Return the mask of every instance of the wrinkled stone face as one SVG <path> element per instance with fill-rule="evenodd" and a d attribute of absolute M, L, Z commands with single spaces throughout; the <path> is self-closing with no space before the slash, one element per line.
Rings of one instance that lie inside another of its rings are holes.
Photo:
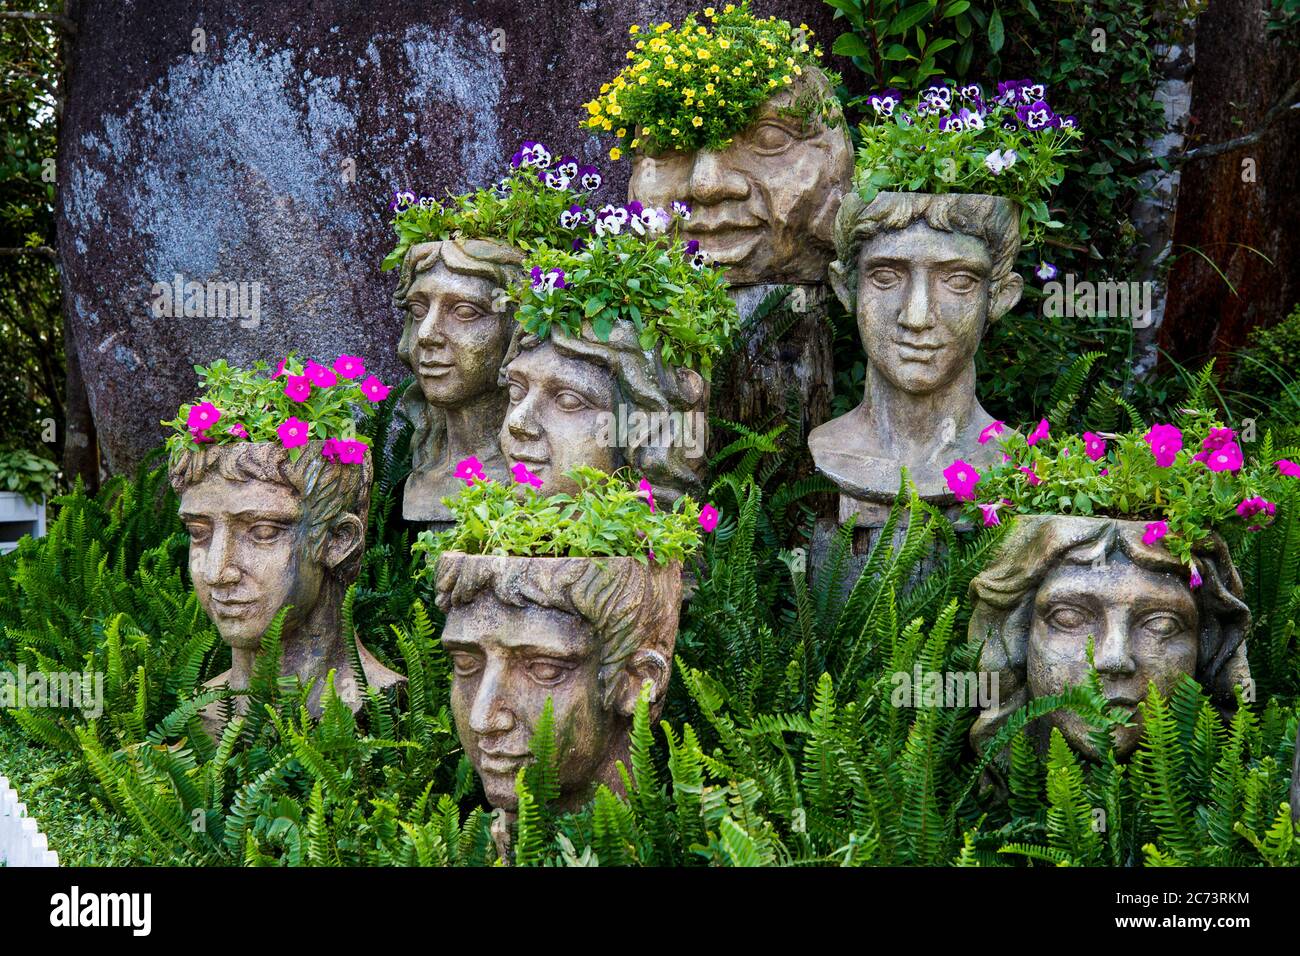
<path fill-rule="evenodd" d="M 827 127 L 813 119 L 807 129 L 801 118 L 781 114 L 795 99 L 788 90 L 766 102 L 757 120 L 736 136 L 725 152 L 669 152 L 635 157 L 628 196 L 645 204 L 668 208 L 675 199 L 693 207 L 690 220 L 683 225 L 684 238 L 697 240 L 716 264 L 727 267 L 727 280 L 735 285 L 788 281 L 821 282 L 833 253 L 831 231 L 839 200 L 852 181 L 853 155 L 843 126 Z"/>
<path fill-rule="evenodd" d="M 991 258 L 984 242 L 963 233 L 937 231 L 920 219 L 903 230 L 885 232 L 863 243 L 859 253 L 856 318 L 863 345 L 870 361 L 893 386 L 911 394 L 925 394 L 955 381 L 974 359 L 989 315 Z"/>
<path fill-rule="evenodd" d="M 1122 554 L 1112 554 L 1104 564 L 1060 564 L 1045 577 L 1034 596 L 1026 666 L 1031 698 L 1059 693 L 1068 685 L 1081 685 L 1088 679 L 1087 638 L 1093 637 L 1096 668 L 1109 701 L 1134 713 L 1135 726 L 1116 731 L 1115 752 L 1122 759 L 1134 751 L 1143 725 L 1136 705 L 1146 698 L 1150 681 L 1166 696 L 1182 674 L 1196 674 L 1199 626 L 1198 605 L 1185 581 L 1174 574 L 1143 569 Z M 1059 711 L 1047 718 L 1076 750 L 1093 757 L 1098 756 L 1087 740 L 1088 727 L 1078 715 Z"/>
<path fill-rule="evenodd" d="M 511 466 L 520 462 L 544 481 L 543 494 L 574 493 L 577 485 L 562 475 L 573 466 L 586 465 L 611 473 L 622 464 L 620 450 L 611 443 L 597 439 L 613 411 L 618 397 L 614 373 L 604 365 L 560 353 L 549 339 L 534 348 L 521 350 L 504 370 L 509 392 L 509 407 L 500 432 L 501 448 Z"/>
<path fill-rule="evenodd" d="M 236 648 L 256 650 L 276 614 L 286 605 L 292 604 L 291 621 L 303 621 L 317 602 L 326 571 L 312 551 L 301 504 L 291 488 L 258 480 L 232 481 L 213 471 L 183 491 L 180 501 L 180 515 L 190 535 L 189 567 L 197 597 L 226 643 Z"/>
<path fill-rule="evenodd" d="M 533 605 L 511 607 L 486 590 L 469 604 L 449 610 L 442 641 L 454 664 L 451 704 L 461 743 L 477 770 L 490 804 L 514 812 L 517 808 L 515 781 L 518 770 L 531 760 L 529 743 L 548 697 L 552 701 L 556 739 L 558 743 L 560 797 L 580 794 L 591 782 L 613 746 L 620 743 L 617 716 L 603 705 L 600 677 L 600 648 L 590 624 L 576 615 Z"/>
<path fill-rule="evenodd" d="M 407 297 L 407 334 L 410 344 L 410 366 L 417 376 L 424 396 L 432 406 L 454 407 L 497 389 L 497 375 L 509 341 L 510 326 L 502 312 L 494 308 L 498 291 L 489 279 L 465 274 L 449 269 L 445 261 L 440 260 L 413 282 Z"/>

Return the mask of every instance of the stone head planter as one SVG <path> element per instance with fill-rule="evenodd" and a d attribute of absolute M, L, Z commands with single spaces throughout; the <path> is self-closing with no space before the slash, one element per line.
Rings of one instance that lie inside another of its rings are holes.
<path fill-rule="evenodd" d="M 361 708 L 366 683 L 383 691 L 403 683 L 405 678 L 381 665 L 363 646 L 356 644 L 365 675 L 355 675 L 341 626 L 340 607 L 347 588 L 357 576 L 363 556 L 372 467 L 368 454 L 362 464 L 337 464 L 323 457 L 319 441 L 307 443 L 296 463 L 279 443 L 265 442 L 192 446 L 170 464 L 170 481 L 180 497 L 180 514 L 190 535 L 189 569 L 198 599 L 232 652 L 232 668 L 208 684 L 246 690 L 264 634 L 280 610 L 291 605 L 281 632 L 281 675 L 316 681 L 308 706 L 318 716 L 327 673 L 336 670 L 335 691 L 355 712 Z M 211 733 L 220 733 L 215 706 L 204 717 Z"/>
<path fill-rule="evenodd" d="M 514 327 L 513 308 L 505 299 L 504 290 L 519 275 L 523 252 L 508 244 L 481 240 L 451 240 L 413 244 L 404 258 L 393 303 L 407 314 L 398 354 L 417 379 L 401 398 L 402 413 L 414 424 L 411 473 L 406 482 L 402 516 L 411 521 L 449 521 L 450 515 L 440 500 L 456 493 L 461 485 L 454 475 L 455 462 L 474 455 L 490 478 L 505 479 L 507 472 L 497 438 L 506 409 L 507 392 L 497 378 Z"/>
<path fill-rule="evenodd" d="M 634 558 L 534 558 L 445 552 L 436 567 L 436 601 L 447 617 L 441 641 L 453 660 L 452 707 L 460 741 L 478 773 L 490 804 L 512 814 L 518 809 L 515 782 L 518 771 L 531 759 L 530 740 L 548 697 L 552 702 L 558 753 L 559 806 L 570 810 L 583 804 L 598 783 L 622 793 L 617 761 L 629 765 L 630 722 L 644 682 L 651 683 L 651 717 L 660 713 L 669 682 L 680 607 L 681 562 L 643 564 Z"/>
<path fill-rule="evenodd" d="M 563 474 L 576 465 L 587 465 L 610 473 L 625 465 L 650 482 L 656 499 L 670 505 L 685 493 L 700 488 L 706 460 L 708 387 L 701 375 L 691 369 L 667 367 L 658 351 L 643 350 L 631 323 L 617 322 L 607 342 L 601 342 L 585 324 L 582 336 L 572 336 L 553 328 L 545 339 L 517 328 L 501 371 L 501 380 L 508 390 L 508 407 L 500 428 L 500 446 L 510 467 L 520 462 L 543 480 L 543 494 L 574 493 L 577 486 Z"/>
<path fill-rule="evenodd" d="M 1087 642 L 1092 636 L 1096 668 L 1108 700 L 1134 714 L 1135 726 L 1116 731 L 1114 752 L 1122 759 L 1132 754 L 1141 732 L 1140 704 L 1152 682 L 1165 697 L 1183 674 L 1194 676 L 1222 709 L 1234 706 L 1233 688 L 1250 678 L 1245 641 L 1251 613 L 1242 600 L 1242 583 L 1223 542 L 1216 534 L 1194 558 L 1204 584 L 1191 590 L 1186 567 L 1161 546 L 1142 544 L 1145 522 L 1092 517 L 1039 515 L 1018 517 L 994 558 L 971 583 L 972 615 L 969 634 L 983 641 L 979 670 L 998 674 L 996 702 L 980 713 L 969 734 L 978 751 L 1010 715 L 1030 701 L 1085 682 L 1088 673 Z M 1051 727 L 1058 727 L 1074 750 L 1095 758 L 1084 721 L 1072 712 L 1058 711 L 1038 722 L 1039 743 L 1044 745 Z"/>
<path fill-rule="evenodd" d="M 715 263 L 727 267 L 728 282 L 735 285 L 825 282 L 827 264 L 833 256 L 833 222 L 842 197 L 851 188 L 853 153 L 848 129 L 836 111 L 829 124 L 815 116 L 805 120 L 795 113 L 813 96 L 835 99 L 824 73 L 812 67 L 765 102 L 758 117 L 735 137 L 725 151 L 640 153 L 634 157 L 628 196 L 645 204 L 668 208 L 674 200 L 688 203 L 693 211 L 683 230 L 686 238 L 697 240 Z"/>
<path fill-rule="evenodd" d="M 959 457 L 977 466 L 994 461 L 1000 452 L 996 442 L 978 444 L 979 433 L 993 421 L 977 400 L 974 357 L 988 324 L 1004 315 L 1020 298 L 1024 280 L 1012 270 L 1020 245 L 1017 207 L 1005 198 L 971 194 L 879 193 L 869 204 L 850 191 L 840 208 L 835 227 L 837 258 L 830 266 L 831 285 L 855 318 L 868 361 L 863 402 L 852 411 L 813 430 L 808 441 L 816 466 L 854 500 L 889 503 L 897 495 L 900 467 L 906 466 L 922 497 L 943 505 L 954 501 L 941 471 Z"/>

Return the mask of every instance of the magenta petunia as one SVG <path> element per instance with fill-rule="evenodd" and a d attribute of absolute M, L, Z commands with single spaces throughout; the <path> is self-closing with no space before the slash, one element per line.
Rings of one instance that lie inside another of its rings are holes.
<path fill-rule="evenodd" d="M 1039 441 L 1049 436 L 1050 431 L 1049 422 L 1043 418 L 1027 437 L 1026 441 L 1028 445 L 1033 446 Z"/>
<path fill-rule="evenodd" d="M 1041 479 L 1031 467 L 1027 466 L 1021 466 L 1018 470 L 1026 475 L 1027 482 L 1031 487 L 1036 486 L 1041 483 Z"/>
<path fill-rule="evenodd" d="M 198 429 L 191 429 L 190 433 L 193 442 L 200 444 L 210 443 L 215 441 L 206 430 Z"/>
<path fill-rule="evenodd" d="M 985 444 L 992 439 L 1003 432 L 1005 423 L 999 420 L 993 422 L 987 426 L 980 432 L 977 440 L 981 445 Z"/>
<path fill-rule="evenodd" d="M 1194 460 L 1208 463 L 1210 456 L 1230 443 L 1235 441 L 1236 434 L 1231 428 L 1211 428 L 1207 436 L 1202 442 L 1201 451 L 1193 456 Z"/>
<path fill-rule="evenodd" d="M 1237 513 L 1245 519 L 1261 513 L 1273 517 L 1276 513 L 1276 504 L 1258 496 L 1253 496 L 1242 501 L 1236 508 Z"/>
<path fill-rule="evenodd" d="M 512 467 L 512 474 L 515 481 L 520 484 L 526 484 L 535 488 L 540 488 L 544 484 L 540 477 L 530 471 L 524 462 L 517 462 Z"/>
<path fill-rule="evenodd" d="M 454 476 L 464 481 L 467 487 L 472 486 L 475 480 L 486 480 L 486 476 L 481 463 L 475 456 L 470 456 L 459 461 L 454 472 Z"/>
<path fill-rule="evenodd" d="M 333 370 L 340 376 L 347 379 L 355 379 L 366 372 L 363 360 L 359 357 L 344 354 L 339 356 L 333 364 Z"/>
<path fill-rule="evenodd" d="M 1083 436 L 1085 443 L 1085 453 L 1091 460 L 1096 461 L 1106 456 L 1106 440 L 1094 433 L 1090 432 L 1085 432 Z"/>
<path fill-rule="evenodd" d="M 974 489 L 977 483 L 981 480 L 981 476 L 974 466 L 958 458 L 942 472 L 949 488 L 960 501 L 974 501 Z"/>
<path fill-rule="evenodd" d="M 305 374 L 300 376 L 287 376 L 284 391 L 284 395 L 297 402 L 304 402 L 310 397 L 311 383 Z"/>
<path fill-rule="evenodd" d="M 991 527 L 1000 525 L 1000 520 L 998 512 L 1004 505 L 1003 501 L 977 505 L 983 516 L 983 522 L 985 527 Z"/>
<path fill-rule="evenodd" d="M 646 497 L 651 513 L 655 513 L 655 504 L 652 487 L 647 479 L 642 478 L 639 483 L 638 490 Z"/>
<path fill-rule="evenodd" d="M 1148 444 L 1159 467 L 1168 467 L 1172 465 L 1183 446 L 1183 437 L 1181 432 L 1176 426 L 1165 424 L 1156 424 L 1151 427 L 1143 438 Z"/>
<path fill-rule="evenodd" d="M 248 439 L 249 435 L 246 428 L 242 423 L 236 422 L 227 429 L 228 433 L 243 439 Z"/>
<path fill-rule="evenodd" d="M 322 457 L 337 463 L 339 461 L 340 451 L 339 447 L 340 443 L 339 439 L 333 438 L 327 438 L 322 445 Z"/>
<path fill-rule="evenodd" d="M 1240 446 L 1234 441 L 1230 441 L 1213 451 L 1208 453 L 1208 457 L 1205 461 L 1206 466 L 1212 471 L 1218 472 L 1227 471 L 1236 472 L 1242 467 L 1244 460 Z"/>
<path fill-rule="evenodd" d="M 384 385 L 376 376 L 370 374 L 362 383 L 360 387 L 363 393 L 368 400 L 374 403 L 382 402 L 388 395 L 390 391 L 389 387 Z"/>
<path fill-rule="evenodd" d="M 1300 477 L 1300 464 L 1286 459 L 1281 459 L 1276 462 L 1276 466 L 1281 475 L 1289 477 Z"/>
<path fill-rule="evenodd" d="M 283 446 L 288 450 L 308 443 L 309 423 L 291 416 L 277 428 L 277 434 Z"/>
<path fill-rule="evenodd" d="M 699 517 L 699 523 L 705 532 L 709 533 L 713 532 L 719 521 L 720 514 L 714 506 L 710 504 L 706 504 L 701 510 Z"/>
<path fill-rule="evenodd" d="M 314 361 L 308 361 L 304 368 L 304 374 L 315 387 L 324 389 L 332 387 L 337 384 L 337 375 L 330 369 Z"/>
<path fill-rule="evenodd" d="M 286 374 L 286 361 L 288 360 L 282 358 L 278 363 L 275 374 L 272 376 L 272 380 Z"/>
<path fill-rule="evenodd" d="M 222 413 L 210 402 L 201 402 L 191 407 L 187 417 L 187 426 L 191 431 L 205 429 L 216 423 L 221 417 Z"/>
<path fill-rule="evenodd" d="M 1158 520 L 1146 524 L 1142 538 L 1143 543 L 1148 546 L 1152 546 L 1159 540 L 1167 535 L 1169 530 L 1167 524 L 1164 520 Z"/>
<path fill-rule="evenodd" d="M 337 445 L 339 464 L 355 464 L 363 462 L 369 447 L 365 442 L 358 440 L 340 440 Z"/>
<path fill-rule="evenodd" d="M 1203 583 L 1203 579 L 1196 567 L 1193 564 L 1189 580 L 1189 587 L 1192 589 L 1198 589 Z"/>

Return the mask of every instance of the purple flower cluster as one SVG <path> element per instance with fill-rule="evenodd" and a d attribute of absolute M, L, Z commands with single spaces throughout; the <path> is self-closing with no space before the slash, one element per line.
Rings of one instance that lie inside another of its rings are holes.
<path fill-rule="evenodd" d="M 622 206 L 608 204 L 595 213 L 592 230 L 596 236 L 618 235 L 626 231 L 642 236 L 657 236 L 667 231 L 673 221 L 673 214 L 661 208 L 645 206 L 638 201 L 634 200 Z"/>
<path fill-rule="evenodd" d="M 541 295 L 548 295 L 557 289 L 567 288 L 564 271 L 559 268 L 553 268 L 545 272 L 538 266 L 534 266 L 531 271 L 531 287 Z"/>
<path fill-rule="evenodd" d="M 1046 102 L 1046 86 L 1032 79 L 999 82 L 992 100 L 987 99 L 979 83 L 950 84 L 946 81 L 932 84 L 919 92 L 911 112 L 903 111 L 904 95 L 896 89 L 887 89 L 866 98 L 878 118 L 900 118 L 910 126 L 920 118 L 937 117 L 939 129 L 946 132 L 958 132 L 983 129 L 994 120 L 1004 129 L 1037 131 L 1056 128 L 1078 128 L 1077 118 L 1071 115 L 1058 116 Z"/>

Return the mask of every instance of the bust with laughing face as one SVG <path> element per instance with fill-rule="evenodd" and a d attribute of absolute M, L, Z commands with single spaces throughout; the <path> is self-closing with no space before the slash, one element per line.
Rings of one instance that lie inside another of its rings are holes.
<path fill-rule="evenodd" d="M 519 270 L 522 253 L 510 245 L 480 240 L 449 240 L 413 245 L 406 254 L 394 303 L 407 314 L 398 354 L 417 377 L 402 399 L 402 411 L 416 426 L 412 439 L 413 463 L 404 493 L 403 517 L 416 521 L 447 521 L 450 517 L 441 498 L 458 493 L 459 483 L 454 476 L 454 463 L 473 455 L 491 478 L 503 480 L 507 472 L 497 439 L 508 396 L 498 381 L 498 372 L 515 323 L 503 291 Z"/>
<path fill-rule="evenodd" d="M 1018 217 L 1011 202 L 992 196 L 881 193 L 869 204 L 851 192 L 842 205 L 835 225 L 838 256 L 830 270 L 832 284 L 843 303 L 854 313 L 868 361 L 863 401 L 856 409 L 811 431 L 808 442 L 817 467 L 851 497 L 876 502 L 890 502 L 898 492 L 900 468 L 906 466 L 922 497 L 942 502 L 953 500 L 941 471 L 958 457 L 978 466 L 993 461 L 998 452 L 997 442 L 979 443 L 980 433 L 994 421 L 977 401 L 974 358 L 988 323 L 1002 317 L 1019 299 L 1024 281 L 1011 270 L 1019 245 Z"/>
<path fill-rule="evenodd" d="M 832 229 L 836 210 L 852 179 L 853 157 L 850 136 L 837 110 L 826 119 L 797 115 L 811 95 L 829 102 L 835 98 L 822 71 L 808 69 L 794 85 L 769 98 L 756 118 L 722 151 L 639 153 L 634 159 L 628 196 L 645 204 L 667 208 L 676 200 L 691 206 L 690 219 L 683 225 L 684 238 L 696 240 L 715 264 L 726 267 L 728 282 L 737 285 L 825 282 L 827 262 L 833 257 Z"/>

